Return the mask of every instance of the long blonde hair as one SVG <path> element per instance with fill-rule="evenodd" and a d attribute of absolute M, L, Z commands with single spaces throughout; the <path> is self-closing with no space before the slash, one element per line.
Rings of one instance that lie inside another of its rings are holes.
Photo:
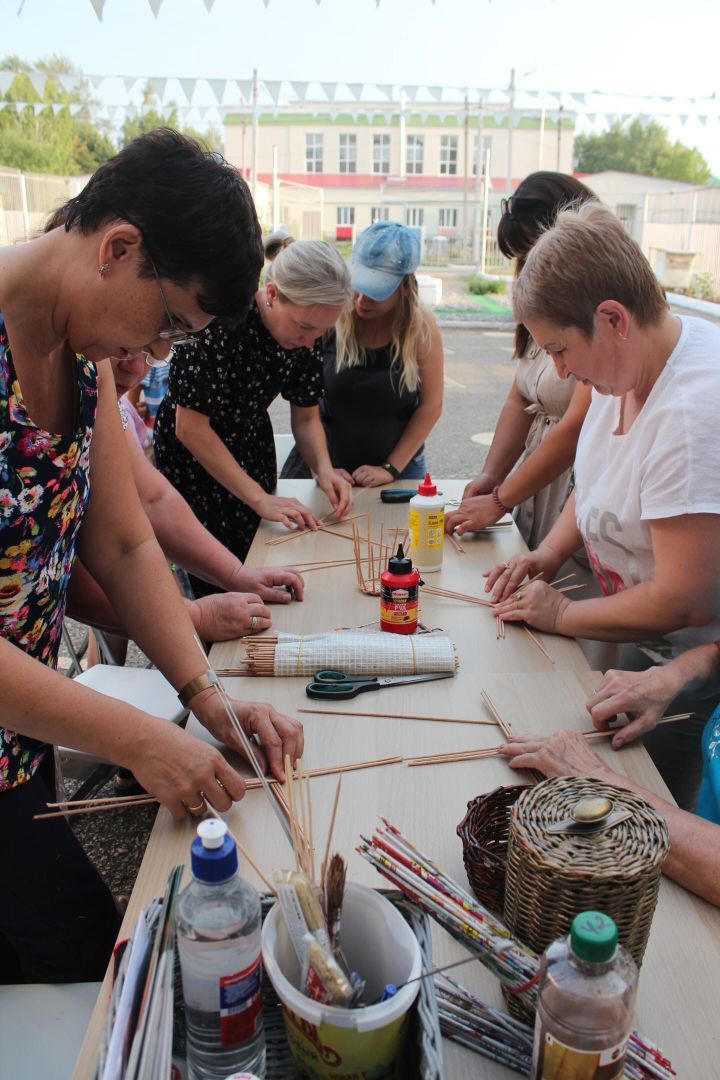
<path fill-rule="evenodd" d="M 414 274 L 408 274 L 403 279 L 398 289 L 398 303 L 394 312 L 391 336 L 391 371 L 400 372 L 400 390 L 416 391 L 421 381 L 419 362 L 419 353 L 428 347 L 430 339 L 428 321 L 425 310 L 419 300 L 417 280 Z M 358 331 L 361 321 L 352 307 L 341 314 L 336 325 L 336 371 L 365 364 L 365 349 L 358 341 Z"/>

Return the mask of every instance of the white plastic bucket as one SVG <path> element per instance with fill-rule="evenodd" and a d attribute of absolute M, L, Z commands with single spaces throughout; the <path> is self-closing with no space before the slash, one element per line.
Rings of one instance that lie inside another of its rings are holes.
<path fill-rule="evenodd" d="M 419 990 L 418 980 L 403 987 L 387 1002 L 379 1002 L 386 983 L 401 984 L 420 975 L 422 971 L 422 954 L 416 937 L 398 910 L 376 890 L 350 882 L 346 888 L 343 906 L 341 937 L 343 952 L 351 969 L 359 972 L 366 981 L 364 1000 L 378 1002 L 363 1009 L 346 1009 L 314 1002 L 299 990 L 300 967 L 278 903 L 265 920 L 262 933 L 263 964 L 282 1005 L 288 1041 L 296 1067 L 301 1076 L 321 1080 L 352 1076 L 356 1080 L 390 1080 L 395 1074 L 395 1062 L 402 1049 L 407 1029 L 408 1015 Z"/>

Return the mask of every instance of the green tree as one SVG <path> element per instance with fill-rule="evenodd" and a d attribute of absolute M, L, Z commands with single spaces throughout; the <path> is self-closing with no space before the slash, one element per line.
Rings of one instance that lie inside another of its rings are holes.
<path fill-rule="evenodd" d="M 138 135 L 146 133 L 163 126 L 171 127 L 201 142 L 215 150 L 222 150 L 222 136 L 213 126 L 203 133 L 190 126 L 180 126 L 177 105 L 171 101 L 166 110 L 160 112 L 160 104 L 150 82 L 144 86 L 142 108 L 126 119 L 121 130 L 121 146 L 125 145 Z"/>
<path fill-rule="evenodd" d="M 82 78 L 70 91 L 64 88 L 60 75 L 81 76 L 81 72 L 66 58 L 56 55 L 37 61 L 34 67 L 15 55 L 9 55 L 0 60 L 0 70 L 17 72 L 3 99 L 12 106 L 0 108 L 0 164 L 28 171 L 65 175 L 80 175 L 91 172 L 116 151 L 108 131 L 91 120 L 91 107 L 94 103 L 86 81 Z M 46 75 L 41 97 L 28 74 L 34 70 Z M 13 103 L 25 103 L 19 110 Z"/>
<path fill-rule="evenodd" d="M 625 128 L 620 121 L 616 121 L 607 133 L 600 135 L 579 135 L 575 140 L 576 168 L 582 172 L 593 173 L 608 170 L 615 170 L 700 184 L 707 183 L 711 177 L 710 167 L 700 152 L 679 142 L 671 142 L 666 129 L 654 119 L 645 125 L 637 117 Z"/>

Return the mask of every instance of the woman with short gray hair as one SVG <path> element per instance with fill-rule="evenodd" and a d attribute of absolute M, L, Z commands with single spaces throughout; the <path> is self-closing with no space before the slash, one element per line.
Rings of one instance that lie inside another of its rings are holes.
<path fill-rule="evenodd" d="M 350 276 L 342 258 L 330 245 L 319 241 L 295 241 L 279 251 L 268 270 L 265 285 L 257 292 L 247 320 L 239 327 L 217 323 L 191 343 L 175 350 L 167 395 L 158 413 L 155 430 L 157 466 L 186 499 L 204 526 L 239 558 L 244 561 L 260 519 L 277 521 L 288 527 L 318 528 L 316 516 L 298 500 L 273 495 L 278 479 L 273 430 L 267 409 L 279 393 L 290 402 L 292 432 L 337 517 L 345 516 L 352 504 L 351 484 L 332 466 L 317 406 L 322 393 L 322 335 L 331 328 L 350 301 Z M 196 596 L 214 590 L 206 583 L 191 577 Z"/>

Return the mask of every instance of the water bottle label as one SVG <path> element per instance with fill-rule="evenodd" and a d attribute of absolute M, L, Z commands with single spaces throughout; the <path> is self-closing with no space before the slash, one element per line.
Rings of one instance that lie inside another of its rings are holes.
<path fill-rule="evenodd" d="M 539 1020 L 536 1024 L 535 1035 L 534 1067 L 531 1075 L 533 1080 L 622 1080 L 624 1074 L 626 1050 L 626 1040 L 611 1047 L 600 1050 L 584 1050 L 569 1046 L 558 1040 L 546 1030 Z"/>
<path fill-rule="evenodd" d="M 260 956 L 253 964 L 241 971 L 229 976 L 222 976 L 219 981 L 220 1005 L 220 1030 L 222 1046 L 226 1048 L 233 1047 L 250 1039 L 259 1033 L 262 1026 L 262 997 Z"/>

